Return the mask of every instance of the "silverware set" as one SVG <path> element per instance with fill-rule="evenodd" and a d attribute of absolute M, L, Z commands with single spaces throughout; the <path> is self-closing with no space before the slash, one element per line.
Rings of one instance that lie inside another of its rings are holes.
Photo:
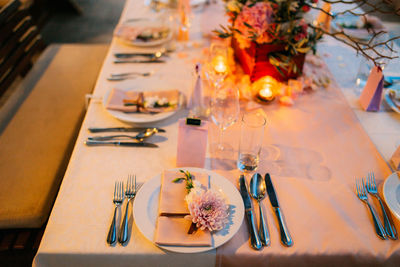
<path fill-rule="evenodd" d="M 109 128 L 89 128 L 89 131 L 93 133 L 106 132 L 137 132 L 137 135 L 120 134 L 116 135 L 96 136 L 89 136 L 85 142 L 86 146 L 102 146 L 106 145 L 113 146 L 142 147 L 158 148 L 157 144 L 146 142 L 144 140 L 160 132 L 165 132 L 165 130 L 160 128 L 154 128 L 122 127 L 113 127 Z M 134 140 L 130 142 L 130 140 Z"/>
<path fill-rule="evenodd" d="M 123 63 L 163 63 L 167 61 L 163 60 L 167 57 L 168 57 L 168 53 L 169 51 L 165 48 L 164 48 L 154 52 L 140 52 L 114 53 L 114 57 L 115 57 L 114 63 L 118 63 L 116 64 Z"/>
<path fill-rule="evenodd" d="M 240 194 L 242 196 L 245 208 L 246 219 L 249 227 L 251 246 L 256 250 L 261 250 L 263 246 L 269 246 L 271 242 L 268 230 L 268 225 L 262 210 L 262 200 L 264 199 L 267 191 L 271 205 L 274 209 L 277 219 L 280 231 L 281 243 L 285 246 L 289 247 L 293 245 L 293 241 L 286 225 L 286 223 L 277 198 L 276 193 L 269 174 L 266 173 L 264 180 L 260 174 L 257 173 L 252 176 L 250 183 L 250 195 L 257 201 L 259 206 L 260 220 L 258 231 L 254 216 L 253 206 L 246 185 L 244 175 L 240 175 L 239 182 Z"/>
<path fill-rule="evenodd" d="M 129 175 L 127 180 L 125 192 L 124 189 L 124 183 L 119 181 L 115 182 L 113 202 L 115 205 L 114 213 L 113 217 L 107 237 L 107 243 L 111 245 L 115 244 L 117 240 L 117 232 L 118 232 L 116 219 L 119 205 L 120 206 L 123 204 L 125 197 L 127 200 L 124 217 L 118 234 L 118 241 L 121 245 L 125 245 L 129 239 L 129 204 L 131 200 L 133 200 L 137 192 L 136 175 Z"/>
<path fill-rule="evenodd" d="M 152 71 L 148 72 L 132 72 L 120 73 L 116 73 L 110 74 L 110 75 L 107 79 L 107 80 L 112 81 L 120 81 L 128 79 L 133 79 L 142 76 L 142 77 L 146 77 L 151 76 L 154 72 L 155 71 Z"/>
<path fill-rule="evenodd" d="M 398 240 L 397 232 L 394 225 L 390 220 L 388 214 L 385 209 L 384 205 L 378 193 L 377 188 L 375 177 L 374 173 L 372 172 L 367 175 L 366 179 L 362 178 L 360 179 L 356 179 L 356 193 L 358 198 L 367 205 L 371 213 L 372 218 L 374 223 L 374 227 L 377 234 L 380 238 L 386 240 L 389 238 L 393 240 Z M 374 208 L 370 203 L 368 198 L 368 194 L 375 197 L 379 202 L 382 211 L 384 226 L 382 224 L 377 213 Z"/>

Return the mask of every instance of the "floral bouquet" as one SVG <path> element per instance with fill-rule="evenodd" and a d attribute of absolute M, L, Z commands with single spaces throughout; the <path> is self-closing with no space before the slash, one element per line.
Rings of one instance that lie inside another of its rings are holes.
<path fill-rule="evenodd" d="M 302 53 L 303 55 L 311 50 L 315 53 L 317 41 L 321 38 L 322 33 L 309 25 L 304 16 L 319 0 L 225 0 L 226 4 L 226 9 L 231 25 L 227 27 L 221 26 L 221 29 L 215 31 L 219 37 L 226 38 L 233 37 L 233 46 L 237 45 L 241 50 L 250 49 L 254 47 L 258 48 L 263 45 L 272 45 L 273 49 L 266 54 L 266 58 L 262 58 L 263 61 L 267 61 L 276 68 L 282 76 L 292 73 L 299 75 L 301 72 L 302 64 L 296 64 L 294 58 Z"/>
<path fill-rule="evenodd" d="M 224 198 L 220 192 L 210 189 L 205 189 L 200 182 L 192 180 L 192 174 L 187 171 L 180 170 L 184 175 L 184 177 L 178 177 L 172 182 L 179 182 L 183 179 L 186 183 L 186 188 L 188 193 L 185 198 L 190 214 L 184 218 L 193 221 L 188 233 L 191 234 L 198 229 L 200 230 L 217 231 L 223 229 L 228 220 L 229 213 L 227 205 Z"/>

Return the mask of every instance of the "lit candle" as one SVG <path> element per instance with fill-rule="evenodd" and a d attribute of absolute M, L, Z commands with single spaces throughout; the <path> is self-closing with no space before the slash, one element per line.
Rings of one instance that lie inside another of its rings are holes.
<path fill-rule="evenodd" d="M 223 74 L 227 72 L 227 68 L 226 59 L 221 55 L 217 55 L 213 60 L 213 64 L 215 72 L 217 72 L 219 74 Z"/>
<path fill-rule="evenodd" d="M 253 88 L 257 93 L 256 97 L 259 100 L 267 102 L 272 101 L 275 97 L 279 89 L 279 82 L 278 82 L 273 78 L 269 76 L 265 76 L 257 81 L 253 84 Z"/>
<path fill-rule="evenodd" d="M 274 97 L 274 95 L 272 91 L 271 86 L 270 84 L 266 84 L 264 88 L 260 90 L 258 94 L 259 94 L 259 97 L 263 100 L 271 101 Z"/>

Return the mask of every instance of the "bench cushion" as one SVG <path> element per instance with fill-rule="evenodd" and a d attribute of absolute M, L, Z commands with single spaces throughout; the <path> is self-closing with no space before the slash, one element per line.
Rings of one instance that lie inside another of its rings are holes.
<path fill-rule="evenodd" d="M 107 45 L 80 45 L 54 45 L 46 49 L 22 83 L 22 88 L 18 88 L 20 95 L 18 100 L 9 99 L 19 108 L 9 108 L 6 115 L 16 112 L 11 117 L 3 116 L 0 128 L 0 228 L 40 228 L 47 219 L 69 160 L 85 111 L 85 95 L 93 90 L 98 74 L 107 51 Z"/>

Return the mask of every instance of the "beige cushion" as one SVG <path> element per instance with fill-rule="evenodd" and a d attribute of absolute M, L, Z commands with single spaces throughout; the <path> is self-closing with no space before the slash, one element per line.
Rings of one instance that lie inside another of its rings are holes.
<path fill-rule="evenodd" d="M 69 159 L 79 129 L 85 112 L 85 95 L 93 90 L 98 74 L 107 51 L 107 45 L 80 45 L 61 45 L 48 47 L 35 66 L 47 66 L 43 72 L 32 69 L 25 80 L 32 82 L 20 85 L 26 87 L 21 90 L 28 94 L 13 116 L 9 120 L 0 136 L 0 228 L 31 228 L 41 227 L 48 217 Z M 33 90 L 25 88 L 31 86 Z M 36 78 L 40 75 L 40 79 Z"/>

